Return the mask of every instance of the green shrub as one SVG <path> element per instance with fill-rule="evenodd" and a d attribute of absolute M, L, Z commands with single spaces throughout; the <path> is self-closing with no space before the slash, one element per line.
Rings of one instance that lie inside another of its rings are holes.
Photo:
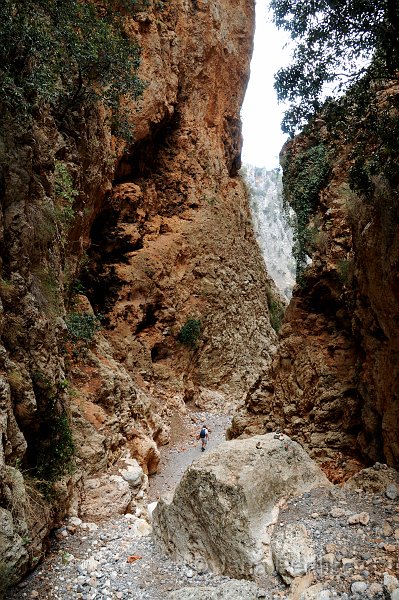
<path fill-rule="evenodd" d="M 72 472 L 74 467 L 73 458 L 75 449 L 71 429 L 67 415 L 64 411 L 61 415 L 55 416 L 47 425 L 47 433 L 46 437 L 47 443 L 44 443 L 39 446 L 37 458 L 37 465 L 35 474 L 38 479 L 42 479 L 48 492 L 48 483 L 56 481 L 64 475 Z"/>
<path fill-rule="evenodd" d="M 351 260 L 346 259 L 342 259 L 340 260 L 339 260 L 337 265 L 338 269 L 338 275 L 341 282 L 345 285 L 349 284 L 352 269 L 353 267 L 353 261 Z"/>
<path fill-rule="evenodd" d="M 281 300 L 275 296 L 270 288 L 267 288 L 267 302 L 269 311 L 269 315 L 270 323 L 273 329 L 278 333 L 281 327 L 283 320 L 285 312 L 285 307 Z"/>
<path fill-rule="evenodd" d="M 295 219 L 291 219 L 294 230 L 294 241 L 293 252 L 296 262 L 297 280 L 303 271 L 307 263 L 307 252 L 310 235 L 308 228 L 309 217 L 316 206 L 320 191 L 326 183 L 330 170 L 327 149 L 322 143 L 304 150 L 292 159 L 288 155 L 283 177 L 283 185 L 284 203 L 287 210 L 290 205 L 295 213 Z"/>
<path fill-rule="evenodd" d="M 74 199 L 79 193 L 73 186 L 72 178 L 65 164 L 60 161 L 56 161 L 55 166 L 55 190 L 56 198 L 61 200 L 61 206 L 56 209 L 56 216 L 62 227 L 67 227 L 71 222 L 75 216 L 75 212 L 73 208 Z"/>
<path fill-rule="evenodd" d="M 182 327 L 178 335 L 178 340 L 183 344 L 194 349 L 197 345 L 201 334 L 201 323 L 200 319 L 192 318 L 188 318 L 186 322 Z"/>
<path fill-rule="evenodd" d="M 141 95 L 144 86 L 137 76 L 140 52 L 136 43 L 130 40 L 124 29 L 124 22 L 115 0 L 105 0 L 101 3 L 83 2 L 76 0 L 3 0 L 0 4 L 0 95 L 2 107 L 9 117 L 28 123 L 32 114 L 44 104 L 49 105 L 57 119 L 62 121 L 70 111 L 83 104 L 89 105 L 100 99 L 111 109 L 113 121 L 117 121 L 121 97 L 134 100 Z M 137 3 L 124 0 L 121 7 L 124 12 L 135 13 Z"/>
<path fill-rule="evenodd" d="M 101 325 L 98 316 L 90 313 L 71 313 L 66 317 L 66 322 L 69 338 L 74 342 L 82 341 L 88 343 L 92 341 L 95 334 L 101 327 Z"/>

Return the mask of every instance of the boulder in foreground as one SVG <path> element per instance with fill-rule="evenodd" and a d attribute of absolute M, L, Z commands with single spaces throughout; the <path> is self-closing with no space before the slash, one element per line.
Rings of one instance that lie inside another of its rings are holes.
<path fill-rule="evenodd" d="M 270 537 L 277 519 L 280 504 L 285 498 L 297 496 L 317 486 L 331 485 L 319 467 L 307 454 L 300 445 L 286 436 L 271 433 L 246 439 L 225 442 L 202 457 L 187 469 L 171 501 L 161 500 L 153 513 L 153 530 L 156 543 L 176 561 L 189 563 L 194 568 L 205 565 L 214 572 L 237 578 L 251 579 L 272 571 L 274 567 L 270 547 Z"/>
<path fill-rule="evenodd" d="M 168 594 L 168 600 L 244 600 L 258 600 L 260 596 L 257 587 L 254 583 L 246 581 L 232 581 L 224 583 L 220 586 L 215 588 L 209 587 L 186 587 Z"/>

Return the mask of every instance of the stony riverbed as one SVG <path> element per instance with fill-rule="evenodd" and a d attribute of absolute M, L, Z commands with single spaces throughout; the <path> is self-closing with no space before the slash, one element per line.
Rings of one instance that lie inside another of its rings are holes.
<path fill-rule="evenodd" d="M 314 490 L 290 501 L 281 507 L 277 528 L 292 523 L 302 523 L 315 549 L 316 560 L 307 575 L 300 578 L 289 588 L 275 571 L 255 584 L 233 581 L 226 577 L 214 574 L 198 564 L 176 564 L 155 547 L 147 514 L 138 508 L 135 514 L 122 515 L 103 522 L 84 522 L 76 517 L 69 518 L 55 531 L 50 552 L 42 564 L 9 595 L 10 600 L 37 598 L 44 600 L 161 600 L 170 597 L 176 600 L 254 600 L 261 598 L 268 600 L 368 600 L 399 600 L 399 481 L 385 466 L 377 464 L 365 478 L 354 481 L 353 485 Z M 211 432 L 209 449 L 218 445 L 223 439 L 228 417 L 191 412 L 179 426 L 178 433 L 162 456 L 160 474 L 150 480 L 149 500 L 156 500 L 159 496 L 172 494 L 185 468 L 202 453 L 194 435 L 202 421 L 206 421 Z"/>

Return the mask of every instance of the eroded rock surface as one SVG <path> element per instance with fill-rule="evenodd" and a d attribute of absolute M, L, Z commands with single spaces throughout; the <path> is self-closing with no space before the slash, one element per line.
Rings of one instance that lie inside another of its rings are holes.
<path fill-rule="evenodd" d="M 20 576 L 41 559 L 43 543 L 51 526 L 69 512 L 79 513 L 79 504 L 89 480 L 113 476 L 115 463 L 128 451 L 150 475 L 158 469 L 159 446 L 168 442 L 170 411 L 183 410 L 190 399 L 207 408 L 234 405 L 269 362 L 276 337 L 270 325 L 264 287 L 269 282 L 253 235 L 245 189 L 239 176 L 241 137 L 239 113 L 248 78 L 254 22 L 254 2 L 185 2 L 149 3 L 142 12 L 123 13 L 124 29 L 142 46 L 140 75 L 147 85 L 139 104 L 128 106 L 135 139 L 130 145 L 113 136 L 105 107 L 80 105 L 58 120 L 49 107 L 36 110 L 28 131 L 16 130 L 22 125 L 11 121 L 0 131 L 0 300 L 0 505 L 13 519 L 13 531 L 27 539 L 15 564 Z M 191 318 L 201 321 L 201 335 L 186 346 L 177 341 L 181 327 Z M 29 495 L 18 494 L 6 471 L 9 466 L 29 475 L 21 487 L 29 488 Z M 93 309 L 104 316 L 100 326 L 82 335 L 81 325 L 93 324 Z M 13 507 L 24 499 L 17 521 Z M 42 506 L 30 511 L 31 497 Z"/>
<path fill-rule="evenodd" d="M 244 598 L 247 600 L 257 600 L 262 597 L 258 592 L 259 591 L 256 585 L 250 582 L 242 581 L 232 581 L 215 588 L 200 587 L 194 588 L 186 587 L 168 594 L 168 600 L 241 600 Z"/>
<path fill-rule="evenodd" d="M 368 463 L 384 462 L 397 469 L 399 465 L 398 336 L 398 263 L 399 259 L 398 214 L 398 155 L 396 146 L 390 149 L 384 159 L 379 158 L 368 175 L 368 167 L 373 161 L 375 148 L 384 143 L 377 134 L 378 127 L 365 134 L 364 123 L 351 122 L 350 111 L 344 117 L 351 131 L 351 139 L 331 120 L 317 119 L 308 130 L 287 143 L 282 153 L 283 179 L 288 197 L 294 197 L 297 182 L 316 178 L 320 185 L 315 199 L 307 206 L 299 206 L 300 217 L 306 224 L 302 240 L 303 252 L 312 259 L 299 278 L 280 333 L 279 347 L 272 364 L 248 393 L 244 406 L 234 420 L 231 436 L 272 431 L 279 427 L 287 434 L 303 443 L 312 455 L 324 463 L 331 477 L 338 481 L 359 468 L 355 460 Z M 384 119 L 387 114 L 397 123 L 399 90 L 396 83 L 389 82 L 370 93 L 366 113 L 374 115 L 383 135 L 389 136 Z M 323 154 L 324 177 L 311 168 L 304 174 L 306 159 L 311 151 Z M 355 174 L 361 164 L 369 187 L 368 192 Z"/>
<path fill-rule="evenodd" d="M 329 485 L 324 474 L 299 445 L 283 435 L 268 434 L 247 439 L 225 442 L 189 467 L 177 488 L 172 501 L 161 500 L 153 514 L 153 527 L 156 542 L 175 559 L 195 565 L 200 561 L 213 571 L 234 577 L 251 579 L 273 570 L 270 546 L 270 536 L 278 515 L 280 503 L 286 498 L 300 494 L 316 486 Z"/>

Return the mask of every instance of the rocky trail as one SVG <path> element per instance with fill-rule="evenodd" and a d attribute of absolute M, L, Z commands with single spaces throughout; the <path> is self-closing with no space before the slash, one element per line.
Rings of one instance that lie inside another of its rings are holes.
<path fill-rule="evenodd" d="M 399 600 L 399 554 L 399 482 L 387 467 L 378 464 L 362 478 L 353 478 L 352 483 L 324 489 L 317 488 L 282 505 L 276 529 L 299 525 L 311 542 L 315 558 L 307 574 L 300 574 L 289 588 L 276 571 L 256 582 L 239 581 L 211 573 L 202 565 L 196 563 L 176 564 L 156 547 L 151 536 L 151 527 L 140 510 L 99 523 L 83 522 L 75 517 L 68 518 L 56 531 L 50 552 L 42 564 L 9 595 L 10 600 L 36 598 L 44 600 L 164 600 L 254 600 L 262 598 L 269 600 Z M 186 467 L 201 454 L 195 435 L 202 422 L 206 422 L 210 430 L 209 450 L 219 446 L 230 418 L 200 413 L 192 413 L 182 417 L 177 415 L 171 444 L 163 450 L 159 474 L 150 478 L 149 501 L 172 493 Z M 282 562 L 301 562 L 300 541 L 282 548 Z"/>
<path fill-rule="evenodd" d="M 177 412 L 173 415 L 170 444 L 161 450 L 161 458 L 157 474 L 149 478 L 149 502 L 157 500 L 161 496 L 167 496 L 173 494 L 174 489 L 181 478 L 185 470 L 194 460 L 200 456 L 200 442 L 196 440 L 196 436 L 199 432 L 203 423 L 207 424 L 209 431 L 208 451 L 217 446 L 225 437 L 225 433 L 232 419 L 225 415 L 218 415 L 194 411 L 185 416 Z"/>
<path fill-rule="evenodd" d="M 136 599 L 159 600 L 165 598 L 166 593 L 189 584 L 217 586 L 229 579 L 206 573 L 197 573 L 187 566 L 177 565 L 156 550 L 149 534 L 151 529 L 139 515 L 128 514 L 102 523 L 89 523 L 73 517 L 69 519 L 54 533 L 50 552 L 38 568 L 10 593 L 10 599 L 15 600 L 22 598 L 100 600 L 113 599 Z M 158 473 L 150 477 L 148 497 L 150 502 L 155 501 L 161 496 L 171 495 L 187 466 L 200 456 L 200 442 L 195 439 L 204 421 L 208 426 L 210 435 L 207 451 L 214 448 L 224 439 L 225 432 L 231 420 L 228 416 L 197 412 L 191 412 L 186 415 L 177 413 L 173 416 L 171 441 L 168 446 L 161 448 L 161 459 Z"/>

